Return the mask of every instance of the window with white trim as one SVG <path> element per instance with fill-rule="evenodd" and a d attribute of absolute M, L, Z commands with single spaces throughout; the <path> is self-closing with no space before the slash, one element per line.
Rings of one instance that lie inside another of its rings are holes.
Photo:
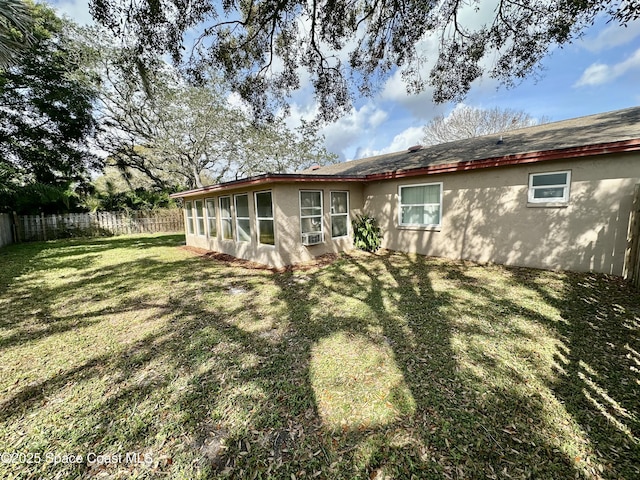
<path fill-rule="evenodd" d="M 208 228 L 208 232 L 210 237 L 217 237 L 216 207 L 214 199 L 206 199 L 206 207 Z"/>
<path fill-rule="evenodd" d="M 220 211 L 220 216 L 222 237 L 223 239 L 232 240 L 233 238 L 232 220 L 231 207 L 231 199 L 229 196 L 219 197 Z"/>
<path fill-rule="evenodd" d="M 205 236 L 205 222 L 204 215 L 203 200 L 196 200 L 195 202 L 196 224 L 197 234 L 201 236 Z"/>
<path fill-rule="evenodd" d="M 408 185 L 399 187 L 400 208 L 399 217 L 399 226 L 439 227 L 441 223 L 442 205 L 442 183 L 430 183 L 432 184 Z"/>
<path fill-rule="evenodd" d="M 236 222 L 236 240 L 240 242 L 251 242 L 250 222 L 248 194 L 234 195 Z"/>
<path fill-rule="evenodd" d="M 571 171 L 560 171 L 556 172 L 552 172 L 529 174 L 528 203 L 567 203 L 569 200 L 571 177 Z"/>
<path fill-rule="evenodd" d="M 322 202 L 322 191 L 300 191 L 300 209 L 301 231 L 302 234 L 311 233 L 322 233 L 322 217 L 323 213 Z"/>
<path fill-rule="evenodd" d="M 348 235 L 349 201 L 349 191 L 332 191 L 330 194 L 330 204 L 331 230 L 332 238 L 342 237 Z"/>
<path fill-rule="evenodd" d="M 275 245 L 275 234 L 273 208 L 272 195 L 272 191 L 267 191 L 265 192 L 255 192 L 255 198 L 257 225 L 258 241 L 260 244 Z"/>
<path fill-rule="evenodd" d="M 186 223 L 187 233 L 189 234 L 193 234 L 194 232 L 193 206 L 193 204 L 192 203 L 192 201 L 185 202 L 186 219 Z"/>

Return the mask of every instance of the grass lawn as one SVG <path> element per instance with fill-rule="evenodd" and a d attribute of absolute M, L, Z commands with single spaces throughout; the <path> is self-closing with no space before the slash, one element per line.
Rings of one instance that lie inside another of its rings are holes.
<path fill-rule="evenodd" d="M 640 478 L 640 295 L 616 278 L 472 264 L 391 252 L 343 255 L 332 264 L 301 271 L 274 273 L 202 257 L 181 248 L 183 236 L 157 235 L 25 244 L 0 248 L 0 453 L 0 478 L 212 478 L 472 478 Z"/>

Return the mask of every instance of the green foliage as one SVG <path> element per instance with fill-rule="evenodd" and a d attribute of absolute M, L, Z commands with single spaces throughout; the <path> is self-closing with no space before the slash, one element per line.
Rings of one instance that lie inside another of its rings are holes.
<path fill-rule="evenodd" d="M 272 122 L 262 125 L 255 125 L 249 124 L 245 130 L 241 148 L 238 153 L 238 161 L 234 168 L 241 176 L 250 176 L 268 172 L 273 173 L 284 173 L 302 170 L 315 165 L 326 165 L 338 162 L 338 156 L 327 151 L 324 145 L 324 136 L 319 135 L 313 126 L 303 120 L 302 124 L 294 130 L 290 129 L 282 119 L 277 119 Z"/>
<path fill-rule="evenodd" d="M 55 213 L 83 210 L 79 204 L 80 197 L 76 191 L 70 186 L 56 186 L 39 183 L 32 183 L 16 190 L 13 201 L 15 211 L 20 214 Z"/>
<path fill-rule="evenodd" d="M 2 183 L 2 178 L 0 178 L 0 211 L 14 211 L 22 215 L 60 213 L 86 211 L 81 201 L 86 195 L 85 187 L 70 183 L 54 185 L 37 182 L 33 182 L 22 185 L 16 185 L 11 182 Z M 0 171 L 0 177 L 2 176 L 2 171 Z"/>
<path fill-rule="evenodd" d="M 169 198 L 170 194 L 180 190 L 184 190 L 183 186 L 161 189 L 154 185 L 153 181 L 140 172 L 136 171 L 121 171 L 109 164 L 104 170 L 103 174 L 93 180 L 91 194 L 83 198 L 83 206 L 90 211 L 124 211 L 153 210 L 161 208 L 172 208 L 177 206 L 175 200 Z"/>
<path fill-rule="evenodd" d="M 382 236 L 381 228 L 378 225 L 376 219 L 367 215 L 358 215 L 352 223 L 354 235 L 354 246 L 359 249 L 369 252 L 375 252 L 380 248 Z"/>
<path fill-rule="evenodd" d="M 26 50 L 32 43 L 33 18 L 26 2 L 22 0 L 0 0 L 0 69 L 6 68 L 14 64 L 18 61 L 20 54 Z"/>
<path fill-rule="evenodd" d="M 0 210 L 14 209 L 38 197 L 51 201 L 55 197 L 65 205 L 64 192 L 72 185 L 86 184 L 89 168 L 100 166 L 98 159 L 88 151 L 87 140 L 94 133 L 93 104 L 96 92 L 83 80 L 84 74 L 77 63 L 75 46 L 68 36 L 66 22 L 57 17 L 53 9 L 43 4 L 37 4 L 30 7 L 33 20 L 33 45 L 22 53 L 18 63 L 0 72 L 0 144 Z"/>
<path fill-rule="evenodd" d="M 91 211 L 109 211 L 152 210 L 162 208 L 172 208 L 177 206 L 176 201 L 168 197 L 172 191 L 164 190 L 149 190 L 142 188 L 125 191 L 97 192 L 84 200 L 84 206 Z"/>
<path fill-rule="evenodd" d="M 334 120 L 349 110 L 355 95 L 373 95 L 384 81 L 399 70 L 409 92 L 418 93 L 432 86 L 435 101 L 444 102 L 463 98 L 474 81 L 485 74 L 510 85 L 534 73 L 551 48 L 569 43 L 599 16 L 624 26 L 640 16 L 640 3 L 628 0 L 608 1 L 545 0 L 481 2 L 399 0 L 394 2 L 330 0 L 325 2 L 301 0 L 273 0 L 226 2 L 215 0 L 158 2 L 130 0 L 93 0 L 93 15 L 96 20 L 128 39 L 135 39 L 137 52 L 169 54 L 176 63 L 184 63 L 196 81 L 206 80 L 206 67 L 216 69 L 233 82 L 233 87 L 259 113 L 267 117 L 301 86 L 301 79 L 308 75 L 315 91 L 321 120 Z M 185 42 L 193 31 L 203 32 L 196 49 L 188 48 Z M 438 39 L 438 52 L 426 58 L 424 44 Z M 473 16 L 489 16 L 485 22 L 464 22 Z M 130 19 L 122 26 L 122 18 Z"/>

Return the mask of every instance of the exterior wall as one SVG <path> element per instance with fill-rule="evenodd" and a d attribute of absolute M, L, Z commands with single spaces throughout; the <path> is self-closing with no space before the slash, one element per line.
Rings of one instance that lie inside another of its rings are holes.
<path fill-rule="evenodd" d="M 394 250 L 459 259 L 550 269 L 599 272 L 617 275 L 622 275 L 627 241 L 627 235 L 634 185 L 640 182 L 640 153 L 630 153 L 603 156 L 567 161 L 551 161 L 535 164 L 483 169 L 457 173 L 432 175 L 370 183 L 364 189 L 364 211 L 377 218 L 384 232 L 383 247 Z M 399 226 L 398 186 L 443 181 L 442 219 L 440 227 L 432 230 Z M 527 204 L 528 174 L 571 170 L 570 200 L 566 207 L 535 207 Z"/>
<path fill-rule="evenodd" d="M 202 199 L 214 198 L 216 202 L 217 237 L 210 236 L 206 225 L 206 235 L 189 234 L 185 227 L 187 245 L 227 254 L 240 258 L 278 268 L 288 265 L 307 261 L 324 254 L 345 251 L 353 248 L 350 220 L 348 237 L 331 239 L 330 191 L 349 191 L 350 219 L 359 212 L 363 201 L 363 186 L 357 183 L 335 182 L 302 182 L 300 183 L 280 183 L 255 187 L 242 187 L 184 199 L 192 202 Z M 299 194 L 300 190 L 321 190 L 323 194 L 323 219 L 324 243 L 312 246 L 303 246 L 301 242 L 300 211 Z M 274 211 L 275 237 L 275 246 L 258 244 L 257 225 L 254 192 L 271 191 Z M 235 208 L 233 195 L 249 193 L 249 207 L 251 223 L 251 242 L 239 242 L 235 240 Z M 220 196 L 231 196 L 234 236 L 234 240 L 223 240 L 221 235 L 219 201 Z M 194 212 L 194 223 L 197 222 Z"/>

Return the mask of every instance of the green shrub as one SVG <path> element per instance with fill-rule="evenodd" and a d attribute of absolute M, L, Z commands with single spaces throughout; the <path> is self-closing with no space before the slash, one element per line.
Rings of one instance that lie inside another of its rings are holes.
<path fill-rule="evenodd" d="M 380 248 L 382 235 L 381 230 L 377 223 L 376 219 L 367 215 L 358 215 L 352 224 L 354 235 L 354 244 L 356 248 L 370 252 L 375 252 Z"/>

